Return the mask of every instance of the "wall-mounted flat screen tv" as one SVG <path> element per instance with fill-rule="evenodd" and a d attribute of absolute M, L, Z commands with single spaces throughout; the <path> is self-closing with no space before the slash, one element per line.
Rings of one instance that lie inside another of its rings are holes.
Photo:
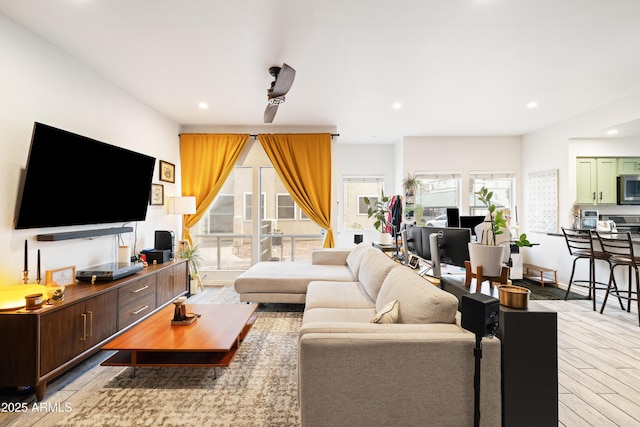
<path fill-rule="evenodd" d="M 18 198 L 16 229 L 22 229 L 92 224 L 121 223 L 144 220 L 146 216 L 155 162 L 155 158 L 36 122 L 33 131 L 30 150 L 21 193 Z"/>

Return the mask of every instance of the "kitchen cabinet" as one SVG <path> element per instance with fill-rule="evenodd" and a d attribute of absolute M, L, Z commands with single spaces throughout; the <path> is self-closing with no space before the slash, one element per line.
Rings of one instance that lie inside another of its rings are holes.
<path fill-rule="evenodd" d="M 640 174 L 640 158 L 618 158 L 618 174 Z"/>
<path fill-rule="evenodd" d="M 150 266 L 135 274 L 115 281 L 93 285 L 82 283 L 66 286 L 64 301 L 54 305 L 46 305 L 39 309 L 28 311 L 23 309 L 0 312 L 0 330 L 3 334 L 3 348 L 11 350 L 0 352 L 0 387 L 35 387 L 37 400 L 43 400 L 47 383 L 98 351 L 108 341 L 133 325 L 172 302 L 175 298 L 188 292 L 188 279 L 187 260 L 177 260 L 166 263 Z"/>
<path fill-rule="evenodd" d="M 576 199 L 578 204 L 591 204 L 595 205 L 612 204 L 616 204 L 616 179 L 618 171 L 618 158 L 577 158 L 576 170 L 577 178 Z"/>

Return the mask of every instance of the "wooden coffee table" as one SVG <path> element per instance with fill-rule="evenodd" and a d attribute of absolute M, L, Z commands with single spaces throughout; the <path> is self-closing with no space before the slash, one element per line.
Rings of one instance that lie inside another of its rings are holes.
<path fill-rule="evenodd" d="M 133 366 L 132 376 L 135 376 L 135 367 L 212 367 L 216 368 L 229 366 L 238 349 L 240 344 L 256 320 L 256 304 L 187 304 L 187 312 L 201 315 L 195 322 L 189 325 L 172 326 L 171 322 L 174 312 L 174 305 L 171 304 L 120 335 L 104 346 L 101 350 L 116 350 L 117 352 L 102 363 L 103 366 Z"/>

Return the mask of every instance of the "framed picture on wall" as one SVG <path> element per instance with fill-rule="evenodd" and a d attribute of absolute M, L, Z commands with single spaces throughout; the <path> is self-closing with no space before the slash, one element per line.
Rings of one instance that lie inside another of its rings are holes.
<path fill-rule="evenodd" d="M 160 166 L 159 171 L 159 180 L 166 182 L 175 183 L 175 165 L 166 161 L 160 160 L 159 163 Z"/>
<path fill-rule="evenodd" d="M 161 184 L 151 184 L 150 201 L 150 205 L 164 205 L 164 186 Z"/>

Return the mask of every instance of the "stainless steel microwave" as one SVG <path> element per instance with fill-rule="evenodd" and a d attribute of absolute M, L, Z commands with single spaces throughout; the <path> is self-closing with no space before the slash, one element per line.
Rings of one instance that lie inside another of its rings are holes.
<path fill-rule="evenodd" d="M 617 202 L 620 205 L 640 205 L 640 175 L 619 175 L 617 178 L 618 193 Z"/>

